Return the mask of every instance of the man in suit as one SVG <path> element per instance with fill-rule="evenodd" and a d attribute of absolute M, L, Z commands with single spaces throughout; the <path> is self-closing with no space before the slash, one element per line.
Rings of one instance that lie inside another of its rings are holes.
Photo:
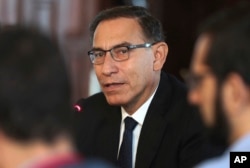
<path fill-rule="evenodd" d="M 79 100 L 76 105 L 76 115 L 77 120 L 76 129 L 78 130 L 77 139 L 77 143 L 80 150 L 88 157 L 100 157 L 126 168 L 132 167 L 138 168 L 191 167 L 203 158 L 208 156 L 209 152 L 204 150 L 204 140 L 201 135 L 202 127 L 196 114 L 186 101 L 186 89 L 184 85 L 172 76 L 162 71 L 161 70 L 168 54 L 168 47 L 164 40 L 164 36 L 160 22 L 155 18 L 143 7 L 131 6 L 123 6 L 105 10 L 98 14 L 91 24 L 90 28 L 92 44 L 92 48 L 88 53 L 93 64 L 96 75 L 102 89 L 102 93 L 99 93 L 88 98 Z M 123 153 L 124 138 L 127 131 L 125 122 L 127 117 L 131 118 L 137 123 L 132 133 L 132 152 L 126 146 L 127 154 Z M 130 162 L 126 167 L 122 162 L 121 155 L 125 155 L 127 160 Z"/>
<path fill-rule="evenodd" d="M 191 73 L 188 79 L 190 86 L 189 98 L 190 102 L 198 106 L 202 115 L 204 122 L 207 127 L 207 134 L 212 142 L 224 146 L 228 146 L 228 149 L 220 157 L 209 160 L 202 163 L 197 166 L 199 168 L 212 168 L 245 167 L 249 167 L 249 161 L 240 163 L 236 160 L 235 164 L 230 164 L 230 152 L 243 152 L 250 151 L 250 67 L 249 69 L 250 61 L 250 3 L 241 3 L 233 7 L 220 11 L 213 15 L 202 24 L 199 36 L 195 48 L 191 66 Z M 232 157 L 233 162 L 238 158 Z M 242 155 L 236 154 L 240 157 Z"/>
<path fill-rule="evenodd" d="M 44 168 L 75 167 L 94 168 L 98 167 L 103 168 L 109 168 L 112 167 L 99 161 L 83 161 L 83 157 L 76 153 L 72 138 L 72 115 L 70 99 L 70 86 L 65 66 L 59 51 L 58 45 L 48 37 L 36 29 L 19 26 L 7 26 L 0 29 L 0 125 L 0 168 L 15 168 L 19 167 L 32 168 Z"/>

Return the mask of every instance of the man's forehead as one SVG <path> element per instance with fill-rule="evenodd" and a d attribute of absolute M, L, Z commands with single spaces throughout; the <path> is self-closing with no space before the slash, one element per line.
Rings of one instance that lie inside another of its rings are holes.
<path fill-rule="evenodd" d="M 211 40 L 211 39 L 208 35 L 204 34 L 206 35 L 202 35 L 197 39 L 196 44 L 194 50 L 194 52 L 192 62 L 192 69 L 197 70 L 195 69 L 199 69 L 199 70 L 204 68 L 208 68 L 205 63 L 205 60 L 207 55 L 209 51 Z"/>
<path fill-rule="evenodd" d="M 93 41 L 92 43 L 93 47 L 101 47 L 107 49 L 108 49 L 116 45 L 126 42 L 135 44 L 143 42 L 145 38 L 141 28 L 136 19 L 130 18 L 126 18 L 120 17 L 122 18 L 117 18 L 103 21 L 98 25 L 94 34 Z"/>

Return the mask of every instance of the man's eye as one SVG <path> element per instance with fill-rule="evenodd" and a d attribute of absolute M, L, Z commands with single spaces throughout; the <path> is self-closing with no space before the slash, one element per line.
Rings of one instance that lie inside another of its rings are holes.
<path fill-rule="evenodd" d="M 125 47 L 120 47 L 122 48 L 118 48 L 115 50 L 116 54 L 122 55 L 127 53 L 128 51 L 129 50 Z"/>
<path fill-rule="evenodd" d="M 94 54 L 95 57 L 103 57 L 105 55 L 104 52 L 100 51 L 95 51 Z"/>

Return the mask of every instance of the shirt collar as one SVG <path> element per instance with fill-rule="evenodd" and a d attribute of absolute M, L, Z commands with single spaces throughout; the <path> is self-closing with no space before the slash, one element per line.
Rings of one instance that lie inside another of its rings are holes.
<path fill-rule="evenodd" d="M 131 117 L 138 122 L 138 124 L 142 126 L 147 112 L 149 106 L 155 94 L 158 87 L 157 87 L 153 93 L 145 103 L 136 111 L 131 115 L 128 114 L 123 107 L 121 107 L 122 117 L 122 122 L 127 116 Z"/>

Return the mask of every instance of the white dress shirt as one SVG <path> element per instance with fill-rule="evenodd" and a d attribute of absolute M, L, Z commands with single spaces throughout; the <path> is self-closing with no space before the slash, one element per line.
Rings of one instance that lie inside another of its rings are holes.
<path fill-rule="evenodd" d="M 121 108 L 122 118 L 121 122 L 120 131 L 120 136 L 119 149 L 120 151 L 121 142 L 122 144 L 123 135 L 125 127 L 124 120 L 127 116 L 132 117 L 138 123 L 134 130 L 133 131 L 133 136 L 132 153 L 132 167 L 134 168 L 135 166 L 135 161 L 137 149 L 139 138 L 142 126 L 147 112 L 149 106 L 154 96 L 157 89 L 156 88 L 154 92 L 150 97 L 136 112 L 131 115 L 128 114 L 122 106 Z M 117 158 L 118 158 L 119 152 L 118 150 Z"/>

